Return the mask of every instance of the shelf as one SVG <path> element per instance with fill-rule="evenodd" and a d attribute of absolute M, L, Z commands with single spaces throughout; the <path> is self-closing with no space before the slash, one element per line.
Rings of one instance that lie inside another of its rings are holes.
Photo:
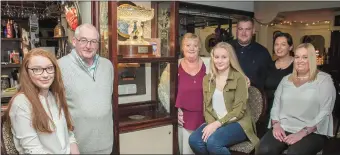
<path fill-rule="evenodd" d="M 3 115 L 6 110 L 7 110 L 8 106 L 8 104 L 1 104 L 1 114 Z"/>
<path fill-rule="evenodd" d="M 57 40 L 64 39 L 68 39 L 67 35 L 66 37 L 39 37 L 40 40 Z"/>
<path fill-rule="evenodd" d="M 151 101 L 136 102 L 132 103 L 120 104 L 118 105 L 119 113 L 119 129 L 121 133 L 127 132 L 144 129 L 148 128 L 167 124 L 171 124 L 174 122 L 176 122 L 176 118 L 171 118 L 169 113 L 163 110 L 164 111 L 160 110 L 157 109 L 159 101 L 153 100 L 149 100 Z M 137 115 L 145 117 L 143 118 L 137 119 L 129 118 L 134 115 L 136 116 Z"/>
<path fill-rule="evenodd" d="M 143 106 L 147 105 L 145 106 L 153 105 L 157 103 L 159 103 L 155 100 L 151 100 L 149 101 L 134 102 L 132 103 L 119 104 L 118 107 L 121 108 L 135 107 L 138 106 Z"/>
<path fill-rule="evenodd" d="M 64 39 L 68 39 L 67 35 L 66 37 L 39 37 L 40 40 L 55 40 Z M 19 42 L 23 40 L 20 38 L 1 38 L 2 41 L 18 41 Z"/>
<path fill-rule="evenodd" d="M 1 64 L 1 68 L 20 68 L 21 64 L 10 64 L 4 65 L 6 64 Z"/>
<path fill-rule="evenodd" d="M 155 127 L 164 125 L 177 123 L 177 119 L 174 117 L 170 117 L 170 115 L 169 114 L 165 115 L 158 115 L 154 117 L 150 116 L 145 116 L 145 118 L 141 120 L 133 120 L 129 118 L 120 118 L 121 122 L 119 122 L 119 131 L 120 133 L 124 133 L 133 131 L 145 129 L 149 128 L 153 128 Z"/>
<path fill-rule="evenodd" d="M 118 104 L 119 113 L 119 117 L 122 118 L 128 117 L 129 116 L 138 114 L 139 115 L 144 115 L 146 114 L 142 112 L 149 111 L 151 111 L 156 110 L 158 101 L 148 101 L 138 102 L 122 104 Z"/>
<path fill-rule="evenodd" d="M 174 57 L 157 57 L 141 58 L 126 58 L 122 57 L 124 58 L 118 58 L 118 63 L 143 63 L 160 62 L 177 62 L 178 60 Z"/>
<path fill-rule="evenodd" d="M 2 41 L 18 41 L 19 42 L 23 40 L 20 38 L 1 38 Z"/>

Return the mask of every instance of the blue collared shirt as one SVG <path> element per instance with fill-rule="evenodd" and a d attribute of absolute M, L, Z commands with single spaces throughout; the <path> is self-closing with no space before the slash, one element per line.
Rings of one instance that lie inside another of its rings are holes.
<path fill-rule="evenodd" d="M 94 74 L 94 73 L 96 69 L 98 62 L 99 55 L 97 53 L 94 57 L 94 60 L 92 65 L 90 66 L 88 66 L 88 65 L 78 54 L 75 50 L 74 48 L 72 51 L 73 52 L 74 52 L 76 57 L 81 63 L 83 67 L 87 69 L 87 70 L 93 78 Z"/>

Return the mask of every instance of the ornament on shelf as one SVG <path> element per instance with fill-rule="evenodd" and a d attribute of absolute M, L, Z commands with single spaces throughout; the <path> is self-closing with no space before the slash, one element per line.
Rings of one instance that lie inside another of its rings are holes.
<path fill-rule="evenodd" d="M 61 21 L 59 17 L 58 19 L 58 23 L 54 29 L 54 37 L 63 37 L 65 35 L 65 31 L 63 26 L 61 25 Z"/>

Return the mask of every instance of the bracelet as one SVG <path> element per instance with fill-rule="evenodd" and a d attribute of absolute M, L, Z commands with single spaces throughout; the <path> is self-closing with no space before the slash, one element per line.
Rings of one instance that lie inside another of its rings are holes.
<path fill-rule="evenodd" d="M 308 129 L 306 128 L 301 129 L 306 132 L 306 135 L 310 134 L 309 133 Z"/>

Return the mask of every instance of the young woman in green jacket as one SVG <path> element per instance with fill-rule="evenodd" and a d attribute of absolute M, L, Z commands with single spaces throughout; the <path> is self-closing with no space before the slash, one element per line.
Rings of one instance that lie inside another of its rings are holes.
<path fill-rule="evenodd" d="M 210 73 L 203 78 L 204 111 L 205 123 L 200 126 L 197 130 L 193 132 L 189 138 L 189 143 L 191 148 L 195 154 L 230 154 L 227 146 L 239 143 L 249 139 L 254 147 L 259 141 L 254 131 L 255 129 L 255 125 L 252 121 L 249 109 L 247 105 L 248 93 L 248 89 L 246 77 L 241 69 L 234 51 L 231 45 L 225 42 L 221 42 L 214 47 L 211 52 Z"/>

